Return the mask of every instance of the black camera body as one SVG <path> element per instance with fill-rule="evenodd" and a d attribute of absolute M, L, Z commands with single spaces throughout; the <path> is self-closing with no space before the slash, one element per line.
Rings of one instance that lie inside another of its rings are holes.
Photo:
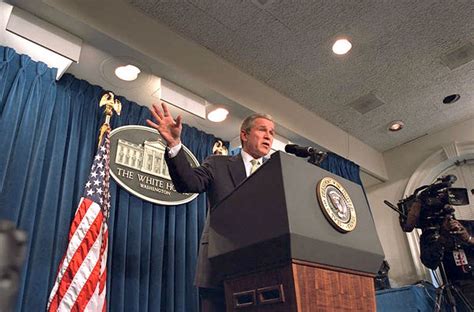
<path fill-rule="evenodd" d="M 414 228 L 419 228 L 423 230 L 439 230 L 439 228 L 446 218 L 454 218 L 454 208 L 451 206 L 468 205 L 469 201 L 467 189 L 463 188 L 455 188 L 451 187 L 457 179 L 455 175 L 447 175 L 436 180 L 433 184 L 421 186 L 415 190 L 413 194 L 406 198 L 399 201 L 397 205 L 400 215 L 400 225 L 405 232 L 410 232 Z M 416 215 L 412 214 L 419 213 Z"/>
<path fill-rule="evenodd" d="M 463 188 L 453 188 L 452 186 L 457 179 L 455 175 L 447 175 L 438 179 L 432 184 L 419 187 L 408 197 L 399 201 L 396 206 L 387 201 L 385 203 L 399 214 L 399 219 L 402 230 L 409 233 L 415 228 L 421 229 L 420 244 L 420 260 L 428 269 L 436 270 L 439 266 L 443 285 L 437 289 L 436 302 L 439 308 L 446 291 L 449 304 L 453 307 L 457 305 L 452 292 L 453 290 L 471 312 L 474 308 L 466 299 L 472 297 L 473 266 L 469 256 L 474 251 L 470 245 L 470 237 L 466 241 L 466 235 L 472 234 L 472 229 L 468 231 L 460 221 L 454 220 L 454 206 L 469 205 L 469 199 L 467 189 Z M 461 290 L 455 287 L 451 282 L 455 276 L 458 283 L 465 280 L 463 292 L 465 289 L 469 295 L 465 297 Z M 448 270 L 444 269 L 447 264 Z"/>
<path fill-rule="evenodd" d="M 440 178 L 430 185 L 425 185 L 417 188 L 411 196 L 399 201 L 396 207 L 391 207 L 399 212 L 399 219 L 402 230 L 406 232 L 411 232 L 414 228 L 418 228 L 422 230 L 420 238 L 420 257 L 423 264 L 429 268 L 436 269 L 440 263 L 445 251 L 451 251 L 459 248 L 460 244 L 455 235 L 453 235 L 442 225 L 447 221 L 454 219 L 454 214 L 455 210 L 453 206 L 469 204 L 468 191 L 464 188 L 455 188 L 451 187 L 457 179 L 455 175 L 448 175 Z"/>

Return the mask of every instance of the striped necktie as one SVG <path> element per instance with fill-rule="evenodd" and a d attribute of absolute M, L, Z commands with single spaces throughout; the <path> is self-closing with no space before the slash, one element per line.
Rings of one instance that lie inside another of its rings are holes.
<path fill-rule="evenodd" d="M 254 159 L 253 159 L 249 162 L 253 165 L 252 166 L 250 170 L 250 175 L 252 174 L 259 168 L 260 164 L 258 160 Z"/>

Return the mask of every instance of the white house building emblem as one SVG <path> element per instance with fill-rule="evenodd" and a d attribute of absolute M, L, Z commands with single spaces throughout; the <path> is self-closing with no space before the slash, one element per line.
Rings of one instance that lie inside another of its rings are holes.
<path fill-rule="evenodd" d="M 148 201 L 159 204 L 168 205 L 174 205 L 183 204 L 190 201 L 195 198 L 198 194 L 183 194 L 176 191 L 169 175 L 168 168 L 165 161 L 165 157 L 166 147 L 157 131 L 149 127 L 135 126 L 125 126 L 117 128 L 111 132 L 111 165 L 110 163 L 111 176 L 125 189 L 134 195 Z M 192 167 L 198 167 L 199 163 L 192 153 L 183 145 L 186 156 Z"/>

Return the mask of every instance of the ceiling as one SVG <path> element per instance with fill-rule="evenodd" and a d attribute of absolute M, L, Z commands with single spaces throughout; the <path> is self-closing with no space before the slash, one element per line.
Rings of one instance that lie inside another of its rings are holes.
<path fill-rule="evenodd" d="M 367 0 L 363 1 L 327 0 L 312 1 L 306 0 L 174 0 L 162 1 L 144 0 L 116 1 L 128 3 L 123 12 L 112 12 L 125 23 L 139 23 L 127 20 L 127 10 L 136 10 L 166 25 L 172 30 L 204 47 L 269 86 L 379 151 L 385 151 L 429 133 L 432 133 L 474 116 L 474 1 L 403 0 L 395 1 Z M 159 62 L 140 53 L 123 43 L 112 42 L 90 24 L 84 25 L 48 5 L 59 1 L 35 1 L 18 0 L 9 2 L 36 14 L 76 34 L 85 40 L 83 52 L 88 58 L 80 66 L 72 67 L 71 72 L 94 83 L 100 83 L 97 69 L 113 48 L 122 55 L 140 60 L 150 71 L 163 76 L 215 102 L 222 102 L 230 107 L 236 122 L 248 113 L 248 109 L 200 85 L 190 77 L 179 75 L 165 62 Z M 331 45 L 339 36 L 352 40 L 353 48 L 346 56 L 335 56 L 331 50 Z M 189 116 L 188 120 L 195 121 L 199 127 L 214 133 L 223 131 L 222 136 L 228 140 L 230 127 L 217 126 Z M 401 132 L 391 133 L 386 130 L 391 120 L 403 120 L 406 126 Z M 443 97 L 457 92 L 462 96 L 456 104 L 442 105 Z M 150 92 L 134 88 L 132 99 L 149 105 L 150 99 L 138 96 Z M 281 133 L 297 142 L 297 135 L 284 129 Z M 100 24 L 100 17 L 90 13 L 90 20 Z"/>
<path fill-rule="evenodd" d="M 474 115 L 474 61 L 452 70 L 442 63 L 444 55 L 470 43 L 471 57 L 474 57 L 474 1 L 390 1 L 368 0 L 363 1 L 329 0 L 311 1 L 307 0 L 293 1 L 286 0 L 220 1 L 211 0 L 165 1 L 130 0 L 134 6 L 188 38 L 204 46 L 248 73 L 334 124 L 380 151 L 384 151 L 422 135 L 433 132 Z M 380 100 L 382 105 L 364 114 L 351 107 L 351 103 L 370 94 Z M 353 50 L 342 58 L 332 54 L 331 45 L 337 37 L 349 37 L 353 44 Z M 401 119 L 407 125 L 401 134 L 387 133 L 388 122 Z M 461 100 L 454 105 L 442 105 L 442 99 L 452 93 L 461 93 Z"/>

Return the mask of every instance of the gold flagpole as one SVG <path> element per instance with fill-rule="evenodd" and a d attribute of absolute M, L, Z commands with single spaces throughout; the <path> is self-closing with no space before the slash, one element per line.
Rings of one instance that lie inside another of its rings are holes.
<path fill-rule="evenodd" d="M 121 109 L 121 102 L 117 99 L 115 99 L 115 97 L 113 93 L 109 91 L 103 95 L 100 101 L 99 106 L 101 107 L 105 105 L 105 108 L 104 113 L 106 116 L 105 120 L 103 124 L 100 129 L 99 140 L 98 144 L 100 145 L 100 143 L 102 139 L 104 134 L 107 130 L 108 129 L 110 129 L 110 120 L 112 116 L 114 111 L 119 115 L 120 115 Z"/>

